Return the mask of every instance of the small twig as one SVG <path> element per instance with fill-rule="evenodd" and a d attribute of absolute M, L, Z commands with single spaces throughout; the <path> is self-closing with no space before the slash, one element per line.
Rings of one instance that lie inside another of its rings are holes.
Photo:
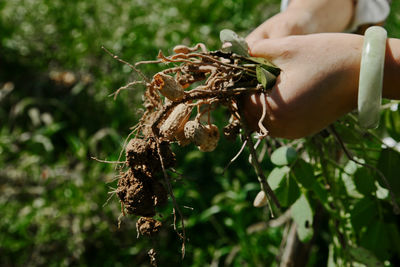
<path fill-rule="evenodd" d="M 146 82 L 150 83 L 150 80 L 139 70 L 134 66 L 128 62 L 119 58 L 119 57 L 115 55 L 106 48 L 103 46 L 101 46 L 102 49 L 115 59 L 120 62 L 128 66 L 139 74 Z"/>
<path fill-rule="evenodd" d="M 156 139 L 157 151 L 159 156 L 164 178 L 166 184 L 170 195 L 173 202 L 173 207 L 174 225 L 174 229 L 182 240 L 182 250 L 181 248 L 182 254 L 182 259 L 184 258 L 185 254 L 186 233 L 185 232 L 184 218 L 177 203 L 176 199 L 174 195 L 172 187 L 167 173 L 165 167 L 163 158 L 161 152 L 159 140 L 158 138 L 154 138 Z M 176 222 L 176 212 L 174 211 L 177 211 L 181 219 L 182 230 L 182 234 L 177 231 Z"/>
<path fill-rule="evenodd" d="M 245 140 L 242 145 L 239 151 L 230 161 L 226 166 L 223 171 L 222 174 L 223 175 L 224 175 L 226 171 L 229 167 L 241 154 L 246 146 L 247 142 L 247 140 Z"/>
<path fill-rule="evenodd" d="M 240 119 L 242 127 L 244 130 L 245 137 L 248 142 L 247 143 L 248 148 L 249 146 L 250 153 L 253 159 L 252 162 L 253 167 L 256 169 L 257 176 L 259 183 L 260 181 L 261 189 L 266 193 L 267 197 L 272 199 L 279 211 L 281 207 L 281 206 L 278 199 L 269 185 L 264 174 L 261 166 L 256 152 L 254 148 L 254 144 L 252 138 L 251 140 L 251 135 L 245 122 L 244 121 L 244 117 L 242 113 L 241 115 L 241 119 Z"/>
<path fill-rule="evenodd" d="M 109 97 L 114 96 L 114 100 L 116 100 L 117 97 L 120 92 L 121 91 L 127 89 L 132 86 L 138 84 L 146 84 L 145 82 L 141 81 L 133 81 L 133 82 L 126 84 L 128 85 L 123 86 L 118 89 L 113 93 L 108 96 L 111 96 Z"/>
<path fill-rule="evenodd" d="M 400 214 L 400 208 L 396 201 L 396 197 L 394 193 L 390 184 L 385 176 L 380 170 L 373 166 L 369 164 L 361 162 L 354 158 L 354 157 L 349 150 L 348 150 L 340 136 L 333 125 L 329 127 L 332 133 L 339 144 L 348 158 L 350 160 L 354 162 L 355 163 L 368 168 L 374 171 L 381 179 L 382 180 L 389 191 L 389 193 L 395 214 Z"/>
<path fill-rule="evenodd" d="M 288 235 L 286 239 L 286 245 L 283 252 L 280 263 L 279 267 L 286 267 L 293 266 L 294 264 L 293 260 L 293 256 L 296 250 L 299 241 L 297 237 L 296 224 L 292 221 Z"/>
<path fill-rule="evenodd" d="M 146 61 L 142 61 L 135 63 L 135 67 L 136 67 L 143 64 L 156 64 L 163 63 L 163 61 L 161 60 L 150 60 Z"/>
<path fill-rule="evenodd" d="M 279 201 L 271 188 L 267 182 L 264 174 L 260 164 L 255 150 L 254 149 L 254 145 L 250 135 L 248 133 L 246 138 L 247 138 L 248 142 L 247 147 L 248 145 L 251 154 L 253 158 L 253 165 L 256 169 L 258 179 L 261 185 L 261 189 L 265 192 L 268 197 L 271 198 L 279 210 L 281 207 Z"/>
<path fill-rule="evenodd" d="M 136 125 L 138 126 L 134 126 L 134 127 L 130 133 L 128 135 L 124 141 L 123 146 L 120 152 L 118 159 L 118 161 L 121 159 L 122 155 L 125 150 L 126 144 L 127 146 L 128 141 L 132 134 L 134 134 L 140 127 L 140 125 Z M 126 162 L 127 161 L 123 162 L 125 164 Z"/>
<path fill-rule="evenodd" d="M 257 139 L 257 140 L 254 146 L 254 150 L 256 150 L 261 142 L 261 139 Z M 252 155 L 250 154 L 248 158 L 248 161 L 251 165 L 252 163 Z M 259 159 L 258 161 L 260 161 Z"/>
<path fill-rule="evenodd" d="M 105 207 L 109 202 L 115 194 L 115 192 L 110 192 L 109 191 L 110 195 L 102 206 L 103 207 Z"/>
<path fill-rule="evenodd" d="M 262 161 L 264 157 L 267 152 L 268 148 L 268 146 L 266 142 L 264 142 L 263 146 L 259 155 L 258 161 L 260 162 Z"/>
<path fill-rule="evenodd" d="M 127 162 L 123 161 L 110 161 L 97 159 L 96 157 L 91 157 L 91 159 L 92 159 L 99 162 L 103 163 L 116 164 L 124 164 Z"/>

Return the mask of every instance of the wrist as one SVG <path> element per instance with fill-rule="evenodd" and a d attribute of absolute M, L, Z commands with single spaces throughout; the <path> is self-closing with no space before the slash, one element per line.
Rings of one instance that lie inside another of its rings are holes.
<path fill-rule="evenodd" d="M 304 26 L 304 34 L 328 32 L 343 32 L 350 24 L 354 14 L 355 9 L 354 0 L 334 0 L 336 1 L 328 0 L 292 0 L 286 11 L 293 10 L 300 14 L 304 14 L 308 13 L 308 20 Z"/>

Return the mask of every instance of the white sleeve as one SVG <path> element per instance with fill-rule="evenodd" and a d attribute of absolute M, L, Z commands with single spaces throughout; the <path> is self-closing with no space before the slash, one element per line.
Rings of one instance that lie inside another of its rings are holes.
<path fill-rule="evenodd" d="M 346 31 L 349 32 L 355 31 L 359 26 L 366 24 L 373 24 L 385 21 L 388 16 L 390 12 L 390 5 L 389 0 L 358 0 L 357 2 L 353 19 L 350 25 Z"/>
<path fill-rule="evenodd" d="M 286 11 L 286 9 L 288 5 L 290 0 L 281 0 L 280 12 L 281 11 L 282 13 L 285 9 Z"/>

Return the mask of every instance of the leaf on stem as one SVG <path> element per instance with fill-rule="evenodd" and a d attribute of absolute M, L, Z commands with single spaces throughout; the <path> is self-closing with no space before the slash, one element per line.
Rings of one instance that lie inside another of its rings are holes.
<path fill-rule="evenodd" d="M 313 220 L 313 212 L 311 207 L 305 195 L 303 193 L 298 200 L 292 205 L 291 210 L 292 217 L 295 222 L 296 222 L 297 226 L 297 231 L 299 239 L 303 242 L 307 242 L 308 241 L 312 238 L 313 234 L 313 226 L 312 228 Z"/>
<path fill-rule="evenodd" d="M 248 49 L 248 45 L 244 38 L 243 38 L 238 35 L 233 31 L 228 29 L 225 29 L 220 32 L 220 39 L 222 43 L 226 43 L 230 42 L 231 46 L 224 49 L 242 56 L 249 56 Z"/>
<path fill-rule="evenodd" d="M 271 156 L 271 161 L 274 165 L 281 166 L 288 165 L 295 161 L 297 159 L 298 155 L 295 149 L 291 147 L 286 146 L 282 146 L 274 151 Z"/>

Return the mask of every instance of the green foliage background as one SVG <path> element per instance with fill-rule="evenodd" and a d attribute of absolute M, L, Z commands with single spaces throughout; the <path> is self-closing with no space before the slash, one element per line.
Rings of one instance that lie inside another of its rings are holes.
<path fill-rule="evenodd" d="M 180 241 L 172 229 L 171 206 L 165 208 L 163 221 L 165 226 L 159 237 L 152 240 L 136 238 L 135 217 L 124 217 L 118 230 L 117 219 L 120 214 L 119 201 L 114 197 L 105 205 L 109 192 L 115 189 L 117 172 L 112 164 L 102 164 L 91 160 L 90 156 L 110 160 L 117 160 L 125 138 L 139 117 L 142 88 L 123 92 L 115 101 L 107 96 L 120 86 L 137 78 L 128 68 L 109 57 L 100 47 L 105 46 L 129 62 L 155 58 L 160 48 L 167 54 L 175 44 L 191 45 L 203 41 L 211 50 L 219 48 L 219 31 L 227 27 L 244 36 L 279 9 L 279 0 L 254 1 L 234 0 L 215 1 L 171 0 L 165 1 L 122 0 L 112 1 L 13 0 L 0 2 L 0 265 L 5 266 L 123 266 L 148 266 L 147 250 L 151 247 L 157 248 L 160 266 L 207 266 L 228 265 L 273 266 L 280 247 L 283 229 L 270 227 L 256 232 L 257 226 L 263 226 L 269 219 L 268 211 L 252 208 L 252 201 L 260 187 L 245 152 L 223 175 L 222 170 L 240 148 L 239 140 L 233 143 L 223 140 L 214 153 L 199 153 L 194 147 L 176 148 L 180 176 L 175 175 L 174 189 L 180 204 L 192 209 L 183 209 L 187 222 L 188 241 L 185 260 L 180 259 Z M 320 205 L 327 208 L 311 254 L 310 267 L 355 257 L 339 250 L 340 244 L 328 218 L 335 217 L 341 232 L 349 234 L 347 243 L 367 249 L 387 265 L 399 263 L 400 248 L 399 217 L 393 215 L 387 196 L 378 196 L 374 174 L 364 168 L 358 168 L 347 161 L 326 163 L 336 156 L 337 146 L 333 137 L 318 137 L 291 144 L 297 151 L 308 155 L 313 165 L 298 159 L 286 180 L 294 185 L 281 188 L 279 195 L 289 207 L 301 195 L 310 202 L 314 212 Z M 357 155 L 380 168 L 388 177 L 398 177 L 400 160 L 397 152 L 389 148 L 382 150 L 382 146 L 367 135 L 360 141 L 361 133 L 351 118 L 345 118 L 336 127 Z M 382 113 L 381 127 L 374 133 L 380 137 L 389 136 L 400 142 L 400 113 L 389 109 Z M 400 3 L 394 0 L 387 27 L 390 37 L 400 37 Z M 328 177 L 336 187 L 332 190 L 319 190 L 296 176 L 300 169 L 301 165 L 320 188 Z M 267 176 L 276 166 L 267 157 L 262 163 Z M 225 111 L 219 111 L 215 119 L 220 125 L 227 120 Z M 274 148 L 288 143 L 284 139 L 270 142 Z M 330 202 L 336 203 L 341 211 L 329 211 Z M 155 66 L 143 69 L 150 75 L 158 70 Z M 392 186 L 399 192 L 398 182 Z"/>

